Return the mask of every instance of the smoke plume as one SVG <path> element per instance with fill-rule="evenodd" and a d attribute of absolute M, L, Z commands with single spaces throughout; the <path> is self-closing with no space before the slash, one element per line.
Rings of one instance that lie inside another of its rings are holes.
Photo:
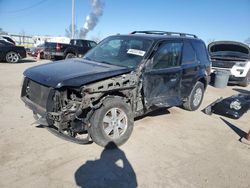
<path fill-rule="evenodd" d="M 91 0 L 91 4 L 92 8 L 91 13 L 86 17 L 84 25 L 80 32 L 80 36 L 81 38 L 85 38 L 88 32 L 94 29 L 94 28 L 97 24 L 99 20 L 100 16 L 102 16 L 103 12 L 104 4 L 102 1 L 103 0 Z"/>

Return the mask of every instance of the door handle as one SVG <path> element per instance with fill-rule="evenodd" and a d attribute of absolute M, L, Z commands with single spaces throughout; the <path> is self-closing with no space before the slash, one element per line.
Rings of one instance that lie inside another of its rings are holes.
<path fill-rule="evenodd" d="M 175 82 L 177 79 L 178 78 L 174 78 L 170 79 L 171 82 Z"/>

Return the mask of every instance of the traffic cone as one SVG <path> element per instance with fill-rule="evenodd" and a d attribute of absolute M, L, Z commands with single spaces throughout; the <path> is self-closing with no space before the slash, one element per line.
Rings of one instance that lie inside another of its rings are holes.
<path fill-rule="evenodd" d="M 37 58 L 35 59 L 40 60 L 40 52 L 38 52 L 37 57 Z"/>
<path fill-rule="evenodd" d="M 250 141 L 250 129 L 249 131 L 245 136 L 246 140 Z"/>
<path fill-rule="evenodd" d="M 240 141 L 245 144 L 250 145 L 250 129 L 248 133 L 245 133 L 247 134 L 243 137 L 242 138 Z"/>

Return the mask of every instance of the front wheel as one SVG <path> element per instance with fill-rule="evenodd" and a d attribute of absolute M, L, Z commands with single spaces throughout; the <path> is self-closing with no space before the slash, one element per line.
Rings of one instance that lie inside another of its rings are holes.
<path fill-rule="evenodd" d="M 247 87 L 250 82 L 250 70 L 249 70 L 246 76 L 242 82 L 240 84 L 241 86 L 246 87 Z"/>
<path fill-rule="evenodd" d="M 184 110 L 185 109 L 190 111 L 194 111 L 197 110 L 200 106 L 202 102 L 204 94 L 204 87 L 203 83 L 202 83 L 198 81 L 192 90 L 186 102 L 183 103 Z"/>
<path fill-rule="evenodd" d="M 68 59 L 77 57 L 76 56 L 76 55 L 72 53 L 68 53 L 65 58 Z"/>
<path fill-rule="evenodd" d="M 105 99 L 102 106 L 93 113 L 90 124 L 91 124 L 90 130 L 89 130 L 93 141 L 97 144 L 103 147 L 107 146 L 110 142 L 112 142 L 119 146 L 125 143 L 129 138 L 131 134 L 133 129 L 134 119 L 131 109 L 131 108 L 123 99 L 118 97 L 113 97 L 115 98 L 109 98 Z"/>
<path fill-rule="evenodd" d="M 11 51 L 12 52 L 8 52 L 6 55 L 6 61 L 9 63 L 17 63 L 18 62 L 20 58 L 18 54 L 18 53 Z"/>

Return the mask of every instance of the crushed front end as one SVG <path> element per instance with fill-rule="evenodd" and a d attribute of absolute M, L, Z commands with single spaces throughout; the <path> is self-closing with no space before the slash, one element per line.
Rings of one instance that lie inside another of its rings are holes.
<path fill-rule="evenodd" d="M 32 110 L 37 123 L 44 126 L 54 133 L 63 138 L 77 143 L 84 144 L 89 142 L 89 137 L 87 129 L 87 125 L 85 121 L 87 115 L 82 108 L 82 97 L 79 91 L 72 89 L 56 89 L 42 85 L 29 79 L 30 78 L 25 77 L 21 93 L 21 98 L 28 107 Z"/>

